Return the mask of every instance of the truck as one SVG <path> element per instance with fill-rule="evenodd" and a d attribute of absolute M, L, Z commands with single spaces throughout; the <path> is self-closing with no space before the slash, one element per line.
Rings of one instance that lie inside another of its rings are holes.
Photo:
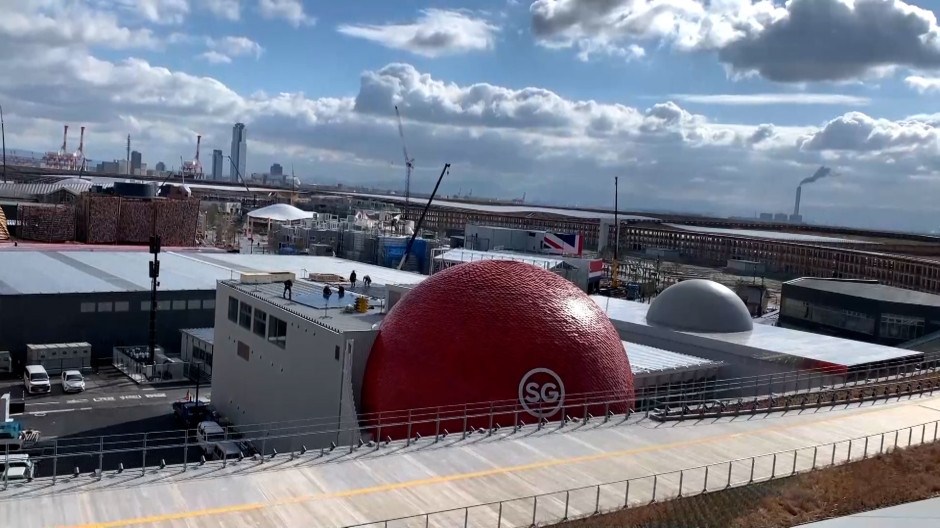
<path fill-rule="evenodd" d="M 213 421 L 204 421 L 199 423 L 196 429 L 197 442 L 202 449 L 205 456 L 210 459 L 236 459 L 243 455 L 243 451 L 239 443 L 227 437 L 225 430 L 217 423 Z"/>
<path fill-rule="evenodd" d="M 0 422 L 0 457 L 8 452 L 12 453 L 28 449 L 32 447 L 40 441 L 40 430 L 23 429 L 21 425 L 18 421 L 13 420 L 9 422 Z"/>

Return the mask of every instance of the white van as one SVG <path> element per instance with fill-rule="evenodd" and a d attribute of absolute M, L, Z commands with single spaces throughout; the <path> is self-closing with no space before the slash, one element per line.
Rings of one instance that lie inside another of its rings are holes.
<path fill-rule="evenodd" d="M 28 454 L 12 454 L 8 455 L 0 455 L 0 481 L 6 480 L 9 481 L 30 479 L 33 477 L 34 465 Z"/>
<path fill-rule="evenodd" d="M 196 431 L 197 441 L 207 458 L 226 459 L 238 458 L 242 452 L 237 442 L 230 440 L 226 440 L 225 430 L 217 423 L 212 421 L 203 421 L 198 424 Z"/>
<path fill-rule="evenodd" d="M 43 365 L 27 365 L 24 374 L 24 386 L 28 394 L 42 393 L 48 393 L 52 390 L 49 376 Z"/>

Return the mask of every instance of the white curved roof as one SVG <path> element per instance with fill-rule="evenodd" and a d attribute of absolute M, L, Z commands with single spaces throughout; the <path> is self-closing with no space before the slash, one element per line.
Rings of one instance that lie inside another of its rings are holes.
<path fill-rule="evenodd" d="M 248 215 L 250 218 L 271 220 L 276 221 L 294 221 L 312 218 L 313 212 L 304 211 L 298 208 L 288 204 L 279 203 L 268 206 L 249 212 Z"/>
<path fill-rule="evenodd" d="M 692 279 L 675 284 L 667 288 L 652 301 L 645 319 L 650 324 L 668 327 L 674 329 L 694 332 L 719 333 L 750 332 L 753 328 L 753 321 L 743 301 L 728 287 L 713 281 L 701 279 Z"/>

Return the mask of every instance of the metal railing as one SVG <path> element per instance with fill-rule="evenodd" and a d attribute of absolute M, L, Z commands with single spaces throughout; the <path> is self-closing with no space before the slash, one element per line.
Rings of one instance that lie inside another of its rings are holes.
<path fill-rule="evenodd" d="M 260 463 L 277 456 L 293 459 L 304 455 L 329 461 L 341 459 L 358 451 L 373 451 L 391 445 L 395 448 L 424 447 L 446 442 L 451 445 L 487 437 L 511 438 L 518 434 L 546 434 L 582 428 L 592 424 L 600 428 L 606 424 L 627 425 L 643 422 L 646 418 L 642 413 L 612 413 L 610 409 L 623 408 L 627 401 L 620 399 L 592 400 L 588 403 L 566 405 L 557 421 L 529 419 L 527 424 L 522 418 L 525 413 L 517 407 L 506 410 L 493 405 L 471 410 L 467 408 L 458 415 L 413 412 L 396 420 L 386 416 L 382 420 L 366 424 L 351 422 L 337 424 L 334 417 L 331 425 L 318 421 L 301 420 L 225 428 L 225 440 L 236 441 L 244 454 L 236 463 L 249 459 Z M 71 473 L 73 479 L 88 474 L 99 479 L 106 470 L 120 472 L 135 469 L 145 475 L 148 468 L 178 465 L 186 472 L 190 466 L 226 467 L 230 460 L 210 461 L 211 453 L 204 455 L 191 429 L 158 432 L 90 437 L 59 438 L 26 450 L 36 465 L 35 478 L 53 483 Z M 924 391 L 931 390 L 939 384 L 924 385 Z M 382 431 L 395 433 L 395 439 L 383 435 Z M 885 398 L 900 398 L 901 394 L 886 394 Z M 585 410 L 598 409 L 596 418 Z M 510 421 L 500 423 L 501 417 L 511 417 Z M 914 392 L 907 391 L 905 395 L 911 398 Z"/>
<path fill-rule="evenodd" d="M 342 528 L 396 528 L 404 526 L 492 527 L 505 528 L 548 525 L 684 497 L 689 497 L 792 476 L 822 468 L 828 468 L 913 446 L 937 442 L 940 419 L 881 433 L 799 448 L 780 451 L 604 483 L 414 515 L 350 525 Z"/>
<path fill-rule="evenodd" d="M 406 447 L 459 441 L 484 436 L 509 437 L 524 432 L 554 433 L 612 422 L 622 425 L 643 423 L 651 412 L 671 408 L 688 408 L 714 401 L 717 395 L 743 391 L 750 392 L 756 387 L 786 387 L 803 394 L 824 382 L 839 381 L 833 387 L 877 387 L 889 380 L 901 380 L 920 375 L 935 375 L 936 367 L 919 368 L 919 363 L 905 363 L 868 372 L 879 377 L 849 381 L 843 374 L 833 375 L 826 369 L 675 385 L 664 390 L 637 390 L 635 407 L 618 393 L 604 392 L 567 395 L 558 412 L 551 416 L 552 421 L 534 418 L 516 399 L 358 415 L 338 422 L 335 416 L 225 427 L 225 438 L 239 441 L 246 457 L 257 456 L 262 460 L 280 451 L 292 457 L 309 452 L 327 459 L 366 448 L 377 449 L 393 443 Z M 184 471 L 190 463 L 204 464 L 192 431 L 178 429 L 143 433 L 63 438 L 40 442 L 33 448 L 26 450 L 37 465 L 36 478 L 49 477 L 53 482 L 62 475 L 93 473 L 134 468 L 144 472 L 149 466 L 182 464 Z M 938 383 L 921 385 L 922 390 L 905 390 L 905 395 L 934 390 Z M 767 399 L 766 391 L 756 390 L 750 399 L 755 402 Z M 883 394 L 884 398 L 901 397 L 895 394 Z M 832 402 L 833 407 L 846 402 Z M 779 409 L 767 409 L 760 412 L 771 412 Z M 691 412 L 689 418 L 699 418 Z M 219 461 L 224 467 L 229 461 Z"/>

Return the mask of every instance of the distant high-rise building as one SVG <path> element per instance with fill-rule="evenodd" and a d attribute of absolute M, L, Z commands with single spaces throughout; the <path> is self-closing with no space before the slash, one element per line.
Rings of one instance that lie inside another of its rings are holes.
<path fill-rule="evenodd" d="M 246 176 L 247 162 L 247 138 L 245 125 L 242 123 L 236 123 L 233 128 L 231 148 L 230 155 L 232 162 L 230 162 L 230 179 L 237 182 L 240 176 L 243 180 Z"/>
<path fill-rule="evenodd" d="M 158 172 L 164 172 L 166 171 L 166 167 L 165 163 L 161 161 L 162 162 L 158 162 L 155 166 L 155 170 Z"/>
<path fill-rule="evenodd" d="M 283 168 L 280 164 L 276 163 L 275 163 L 271 166 L 270 170 L 270 174 L 273 176 L 282 176 L 283 174 Z"/>
<path fill-rule="evenodd" d="M 140 172 L 142 163 L 142 154 L 138 151 L 133 151 L 131 154 L 131 169 L 130 173 L 137 176 Z"/>
<path fill-rule="evenodd" d="M 218 149 L 214 149 L 212 156 L 212 172 L 211 172 L 213 180 L 221 180 L 223 175 L 224 159 L 222 150 Z"/>

